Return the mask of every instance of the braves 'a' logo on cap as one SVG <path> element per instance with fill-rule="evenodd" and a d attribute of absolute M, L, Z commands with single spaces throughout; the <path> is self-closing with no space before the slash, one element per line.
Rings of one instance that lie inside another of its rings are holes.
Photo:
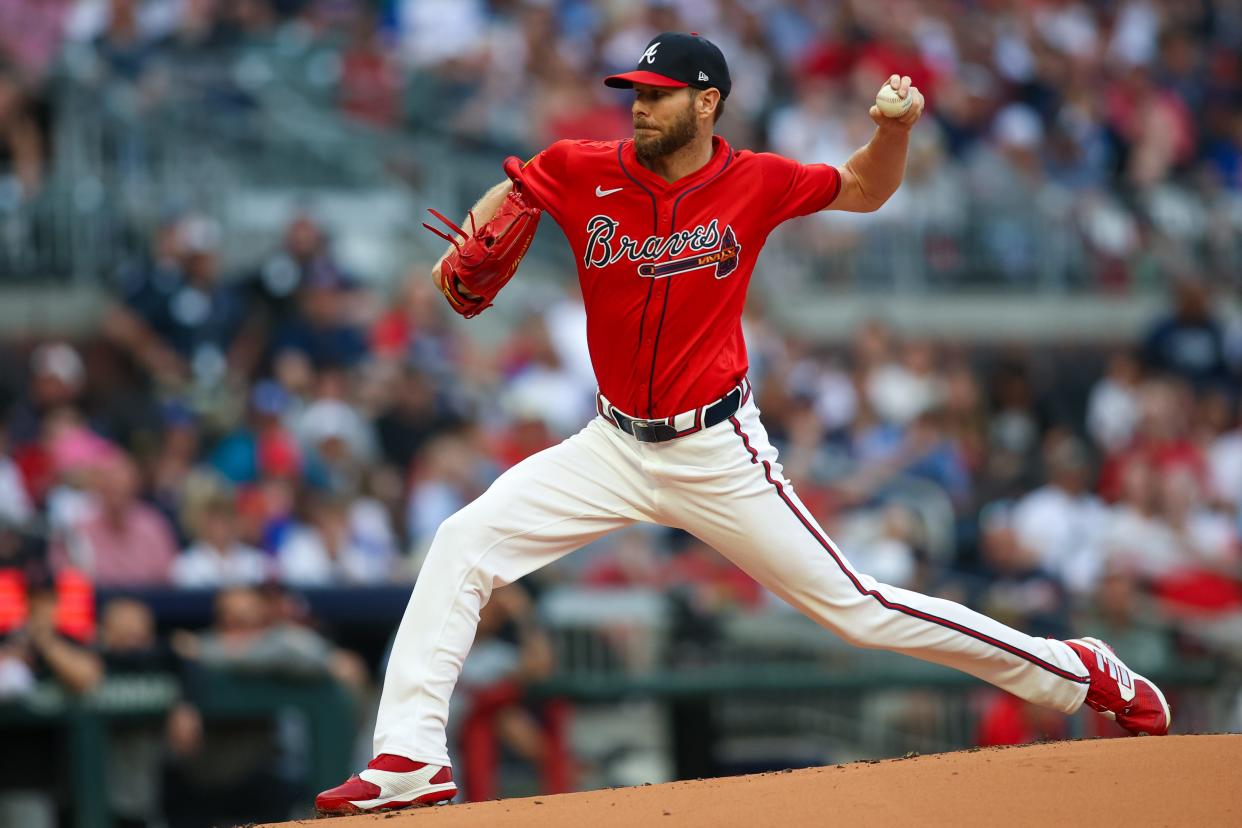
<path fill-rule="evenodd" d="M 713 268 L 715 279 L 723 279 L 737 269 L 741 247 L 730 224 L 721 232 L 717 220 L 666 236 L 650 236 L 640 241 L 625 234 L 617 235 L 619 223 L 608 215 L 596 215 L 587 222 L 588 239 L 583 256 L 585 267 L 605 267 L 623 259 L 638 263 L 637 274 L 645 278 L 663 278 L 700 269 Z"/>
<path fill-rule="evenodd" d="M 659 41 L 651 44 L 645 51 L 640 59 L 640 63 L 645 60 L 649 64 L 654 64 L 655 55 L 657 50 L 660 45 Z"/>

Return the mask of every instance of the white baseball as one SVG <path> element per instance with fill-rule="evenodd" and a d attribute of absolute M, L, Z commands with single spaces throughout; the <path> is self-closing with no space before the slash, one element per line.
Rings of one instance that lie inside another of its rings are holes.
<path fill-rule="evenodd" d="M 912 97 L 909 93 L 903 98 L 899 96 L 897 91 L 887 81 L 877 93 L 876 104 L 882 114 L 890 118 L 898 118 L 904 115 L 910 108 L 912 101 Z"/>

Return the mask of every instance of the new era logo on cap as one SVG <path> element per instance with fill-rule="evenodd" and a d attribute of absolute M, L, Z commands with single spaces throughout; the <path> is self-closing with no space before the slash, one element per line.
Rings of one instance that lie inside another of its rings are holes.
<path fill-rule="evenodd" d="M 634 71 L 611 76 L 605 79 L 605 85 L 616 88 L 631 88 L 635 84 L 680 88 L 689 86 L 697 89 L 718 88 L 722 99 L 727 98 L 731 88 L 731 82 L 725 58 L 718 47 L 696 33 L 664 32 L 652 39 L 642 54 Z"/>

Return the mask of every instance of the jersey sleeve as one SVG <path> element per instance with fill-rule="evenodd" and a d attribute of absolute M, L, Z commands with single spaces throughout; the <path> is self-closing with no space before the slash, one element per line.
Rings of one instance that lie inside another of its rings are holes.
<path fill-rule="evenodd" d="M 552 144 L 529 160 L 522 166 L 523 186 L 530 194 L 536 203 L 559 223 L 567 195 L 564 188 L 570 183 L 569 166 L 574 142 L 567 140 L 561 140 Z"/>
<path fill-rule="evenodd" d="M 792 218 L 808 215 L 827 208 L 836 199 L 841 187 L 841 175 L 836 167 L 825 164 L 802 164 L 792 159 L 772 154 L 764 154 L 765 159 L 764 180 L 772 203 L 771 214 L 775 225 Z"/>

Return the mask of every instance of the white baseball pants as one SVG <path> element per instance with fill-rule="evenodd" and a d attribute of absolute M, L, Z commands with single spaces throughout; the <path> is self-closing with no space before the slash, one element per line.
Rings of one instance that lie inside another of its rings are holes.
<path fill-rule="evenodd" d="M 751 399 L 732 418 L 708 429 L 665 443 L 640 443 L 599 416 L 565 442 L 532 456 L 504 473 L 482 496 L 441 524 L 423 566 L 395 640 L 385 677 L 374 740 L 375 754 L 390 753 L 437 765 L 450 765 L 445 733 L 450 697 L 472 642 L 482 608 L 491 593 L 607 533 L 640 521 L 685 529 L 719 551 L 779 597 L 853 645 L 892 650 L 962 670 L 1032 702 L 1071 714 L 1083 703 L 1088 685 L 1087 670 L 1064 642 L 1029 636 L 955 603 L 888 586 L 854 570 L 797 498 L 785 477 Z"/>

